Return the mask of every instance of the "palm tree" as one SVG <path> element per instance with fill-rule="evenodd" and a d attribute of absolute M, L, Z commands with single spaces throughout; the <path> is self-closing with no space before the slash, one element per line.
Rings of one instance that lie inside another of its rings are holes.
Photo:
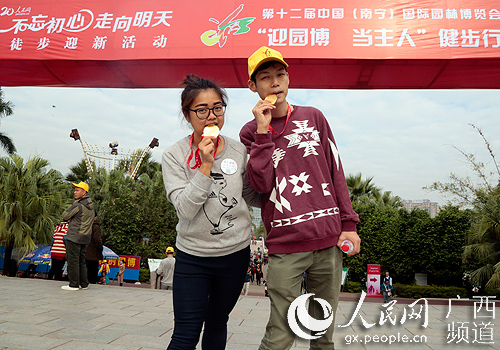
<path fill-rule="evenodd" d="M 489 154 L 490 159 L 486 161 L 481 161 L 477 159 L 474 153 L 470 153 L 457 147 L 453 147 L 462 154 L 475 177 L 462 177 L 452 172 L 449 177 L 450 181 L 446 183 L 436 182 L 429 186 L 424 187 L 423 189 L 436 190 L 445 195 L 450 195 L 454 197 L 457 204 L 468 207 L 482 206 L 494 192 L 499 190 L 500 182 L 500 167 L 496 159 L 493 148 L 481 129 L 473 124 L 469 124 L 479 133 Z"/>
<path fill-rule="evenodd" d="M 350 195 L 351 202 L 356 203 L 363 203 L 376 202 L 381 200 L 381 189 L 372 183 L 373 177 L 367 178 L 363 181 L 362 178 L 362 174 L 358 173 L 357 175 L 349 175 L 346 179 L 347 185 Z"/>
<path fill-rule="evenodd" d="M 13 109 L 14 105 L 9 101 L 4 101 L 3 96 L 3 92 L 0 87 L 0 118 L 6 117 L 12 115 L 13 113 Z M 16 152 L 16 149 L 11 139 L 5 134 L 1 132 L 0 133 L 0 144 L 5 150 L 8 154 L 12 154 Z"/>
<path fill-rule="evenodd" d="M 66 205 L 69 205 L 66 194 L 65 186 L 62 180 L 62 176 L 58 171 L 51 169 L 47 171 L 48 161 L 37 156 L 29 159 L 25 162 L 20 156 L 14 154 L 7 157 L 0 158 L 0 240 L 4 241 L 6 246 L 4 273 L 7 271 L 13 248 L 18 247 L 24 256 L 38 244 L 50 244 L 52 235 L 55 225 L 60 221 L 60 216 Z"/>
<path fill-rule="evenodd" d="M 70 172 L 65 178 L 66 181 L 71 182 L 78 182 L 82 181 L 86 182 L 90 179 L 90 175 L 87 168 L 85 159 L 82 159 L 80 162 L 75 165 L 70 167 Z M 93 168 L 95 169 L 95 164 L 93 164 Z"/>
<path fill-rule="evenodd" d="M 125 175 L 125 170 L 121 169 L 114 169 L 109 172 L 104 168 L 101 167 L 94 171 L 89 179 L 89 188 L 90 186 L 89 194 L 93 201 L 99 219 L 101 215 L 106 209 L 115 210 L 111 208 L 114 204 L 114 200 L 120 197 L 123 192 L 131 192 L 130 183 L 133 181 Z M 109 206 L 109 208 L 103 208 L 103 206 Z"/>
<path fill-rule="evenodd" d="M 470 278 L 473 283 L 477 285 L 495 288 L 500 286 L 500 195 L 497 189 L 497 193 L 489 197 L 488 200 L 477 208 L 474 222 L 469 233 L 468 240 L 469 245 L 465 246 L 463 256 L 465 260 L 473 260 L 481 266 L 471 273 Z"/>
<path fill-rule="evenodd" d="M 398 196 L 393 196 L 391 191 L 384 191 L 384 192 L 377 201 L 377 204 L 382 207 L 396 208 L 400 208 L 404 206 L 404 203 L 402 199 Z"/>
<path fill-rule="evenodd" d="M 468 234 L 468 240 L 463 252 L 463 260 L 473 271 L 470 275 L 471 282 L 479 286 L 494 287 L 500 287 L 500 167 L 498 163 L 492 146 L 481 129 L 473 124 L 469 124 L 479 133 L 491 159 L 487 161 L 477 160 L 474 154 L 455 147 L 463 156 L 476 177 L 461 177 L 455 174 L 450 174 L 450 182 L 446 183 L 436 182 L 427 188 L 433 190 L 437 190 L 444 194 L 450 194 L 456 198 L 458 205 L 473 207 L 473 221 Z"/>

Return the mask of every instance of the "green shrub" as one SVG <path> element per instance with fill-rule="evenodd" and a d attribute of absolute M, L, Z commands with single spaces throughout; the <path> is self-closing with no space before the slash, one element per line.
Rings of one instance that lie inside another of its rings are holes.
<path fill-rule="evenodd" d="M 139 272 L 139 282 L 142 283 L 149 283 L 150 281 L 150 270 L 148 269 L 140 269 Z"/>
<path fill-rule="evenodd" d="M 360 293 L 363 289 L 362 283 L 358 282 L 348 281 L 346 281 L 345 285 L 344 285 L 342 290 L 343 292 L 354 293 Z"/>
<path fill-rule="evenodd" d="M 495 288 L 486 288 L 483 294 L 483 295 L 490 296 L 496 296 L 496 299 L 499 300 L 500 298 L 500 290 Z"/>
<path fill-rule="evenodd" d="M 427 286 L 407 285 L 396 283 L 394 286 L 394 292 L 397 297 L 417 299 L 422 298 L 447 298 L 445 299 L 456 298 L 458 294 L 462 298 L 467 298 L 467 289 L 460 287 L 446 287 L 433 285 Z"/>

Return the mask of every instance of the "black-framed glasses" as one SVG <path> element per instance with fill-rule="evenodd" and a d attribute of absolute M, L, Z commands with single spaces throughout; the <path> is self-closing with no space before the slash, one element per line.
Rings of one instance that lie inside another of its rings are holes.
<path fill-rule="evenodd" d="M 215 116 L 219 117 L 224 115 L 226 107 L 227 106 L 223 104 L 212 107 L 213 108 L 204 107 L 193 110 L 194 109 L 188 109 L 189 111 L 193 111 L 199 119 L 205 119 L 209 117 L 211 111 Z"/>

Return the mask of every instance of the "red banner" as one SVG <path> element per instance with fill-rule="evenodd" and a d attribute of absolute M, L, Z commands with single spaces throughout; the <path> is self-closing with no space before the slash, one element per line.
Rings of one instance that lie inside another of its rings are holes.
<path fill-rule="evenodd" d="M 305 3 L 301 0 L 289 0 L 285 2 L 252 1 L 224 2 L 207 1 L 167 2 L 158 0 L 142 1 L 54 1 L 42 0 L 22 1 L 3 0 L 0 10 L 0 54 L 2 59 L 93 59 L 106 60 L 147 58 L 151 59 L 170 58 L 178 59 L 239 57 L 246 58 L 257 46 L 266 45 L 281 49 L 285 57 L 344 58 L 441 58 L 498 57 L 500 42 L 500 3 L 491 0 L 475 1 L 438 1 L 418 0 L 407 2 L 376 0 L 358 0 L 340 1 L 318 0 Z"/>
<path fill-rule="evenodd" d="M 140 263 L 141 257 L 139 256 L 131 256 L 119 255 L 119 259 L 117 260 L 108 260 L 108 264 L 111 269 L 111 267 L 118 268 L 119 266 L 119 260 L 123 260 L 125 264 L 126 269 L 140 269 Z M 100 263 L 101 265 L 101 260 Z"/>
<path fill-rule="evenodd" d="M 475 59 L 498 58 L 500 45 L 500 2 L 491 0 L 415 0 L 410 2 L 379 0 L 329 0 L 270 2 L 262 0 L 222 1 L 197 0 L 169 2 L 157 0 L 141 1 L 132 0 L 104 1 L 4 0 L 0 6 L 0 60 L 5 60 L 2 75 L 18 75 L 20 85 L 37 71 L 49 84 L 55 74 L 62 84 L 88 79 L 94 75 L 114 86 L 113 76 L 120 75 L 114 71 L 129 59 L 143 67 L 149 65 L 157 69 L 157 64 L 171 66 L 160 79 L 170 79 L 178 63 L 184 68 L 182 60 L 190 60 L 191 67 L 200 68 L 203 61 L 215 75 L 236 74 L 240 86 L 246 82 L 244 62 L 230 60 L 244 60 L 260 46 L 264 45 L 279 49 L 288 60 L 302 62 L 316 66 L 311 60 L 342 60 L 355 59 L 392 60 Z M 23 69 L 14 63 L 18 60 L 57 61 L 56 67 L 49 66 L 46 76 L 39 70 L 44 67 L 31 64 Z M 77 61 L 81 61 L 70 68 L 74 70 L 85 65 L 86 74 L 75 77 L 72 71 L 65 70 L 65 62 Z M 111 67 L 101 67 L 97 64 L 81 62 L 112 61 L 122 61 Z M 134 80 L 141 80 L 133 74 L 121 78 L 134 88 Z M 352 71 L 352 75 L 371 74 L 357 69 Z M 416 86 L 425 86 L 426 81 L 417 82 Z M 433 76 L 443 73 L 438 67 Z M 318 72 L 320 78 L 328 70 Z M 0 74 L 0 85 L 5 84 Z M 497 65 L 485 62 L 493 68 Z M 382 69 L 379 74 L 388 74 Z M 234 72 L 230 68 L 238 65 Z"/>

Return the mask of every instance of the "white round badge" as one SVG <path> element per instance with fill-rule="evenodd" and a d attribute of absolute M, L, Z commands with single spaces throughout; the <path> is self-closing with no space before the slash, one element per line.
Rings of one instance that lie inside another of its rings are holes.
<path fill-rule="evenodd" d="M 237 162 L 231 159 L 224 159 L 221 163 L 221 170 L 226 174 L 231 175 L 236 173 L 237 169 Z"/>

